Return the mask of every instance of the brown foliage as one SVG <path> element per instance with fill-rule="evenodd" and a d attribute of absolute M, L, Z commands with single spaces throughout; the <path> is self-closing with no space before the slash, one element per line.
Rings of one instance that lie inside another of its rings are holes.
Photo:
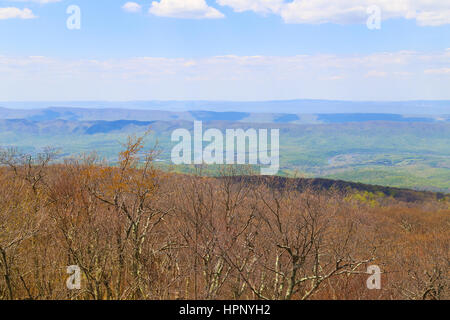
<path fill-rule="evenodd" d="M 160 172 L 152 167 L 155 150 L 143 153 L 142 138 L 131 137 L 115 168 L 104 164 L 92 157 L 51 165 L 52 153 L 48 151 L 34 159 L 11 150 L 2 151 L 0 173 L 0 299 L 449 299 L 450 222 L 448 209 L 436 201 L 413 205 L 397 201 L 375 207 L 362 204 L 338 192 L 303 187 L 301 191 L 294 183 L 273 187 L 263 178 L 260 183 L 249 183 L 244 179 L 235 179 L 251 172 L 245 167 L 223 167 L 220 178 L 205 177 L 201 174 L 189 176 Z M 82 272 L 82 290 L 69 290 L 65 287 L 68 265 L 78 265 Z M 368 290 L 366 268 L 372 264 L 379 265 L 383 271 L 381 290 Z"/>

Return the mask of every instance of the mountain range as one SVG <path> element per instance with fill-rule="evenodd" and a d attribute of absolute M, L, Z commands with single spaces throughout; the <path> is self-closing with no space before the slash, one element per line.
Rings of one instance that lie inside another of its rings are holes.
<path fill-rule="evenodd" d="M 450 114 L 448 102 L 414 102 L 369 104 L 320 101 L 309 101 L 299 100 L 278 102 L 244 102 L 240 108 L 238 103 L 230 102 L 167 102 L 105 103 L 101 102 L 83 103 L 2 103 L 0 110 L 0 147 L 16 147 L 27 153 L 38 153 L 48 146 L 58 149 L 61 159 L 95 151 L 105 160 L 114 163 L 123 143 L 130 134 L 142 134 L 150 128 L 152 133 L 148 139 L 147 147 L 157 141 L 162 151 L 158 160 L 161 165 L 170 166 L 170 152 L 174 145 L 171 139 L 172 132 L 179 128 L 193 129 L 193 121 L 203 121 L 204 128 L 216 128 L 223 131 L 229 128 L 267 128 L 280 129 L 280 175 L 290 176 L 299 174 L 307 178 L 325 178 L 396 187 L 445 192 L 450 192 Z M 217 112 L 222 103 L 229 107 L 227 111 Z M 175 169 L 185 173 L 190 169 L 180 166 Z M 312 110 L 329 111 L 325 112 L 312 112 Z M 270 113 L 261 111 L 271 109 Z"/>
<path fill-rule="evenodd" d="M 0 102 L 0 107 L 14 109 L 43 109 L 51 107 L 102 109 L 113 109 L 158 110 L 180 112 L 205 110 L 219 112 L 277 113 L 300 114 L 335 113 L 381 113 L 421 115 L 435 115 L 450 114 L 450 101 L 446 100 L 427 100 L 405 101 L 350 101 L 328 100 L 282 100 L 278 101 L 130 101 L 122 102 L 100 101 L 69 101 L 57 102 L 53 101 L 27 102 Z"/>
<path fill-rule="evenodd" d="M 450 121 L 450 114 L 413 114 L 375 113 L 318 113 L 314 114 L 296 113 L 273 113 L 233 111 L 221 112 L 202 110 L 180 111 L 144 110 L 132 109 L 101 109 L 79 108 L 57 107 L 50 107 L 42 109 L 22 109 L 0 108 L 0 119 L 7 120 L 14 120 L 21 119 L 33 122 L 38 122 L 58 120 L 77 121 L 139 121 L 143 122 L 154 121 L 192 121 L 196 120 L 205 121 L 224 121 L 254 123 L 283 123 L 306 124 L 335 123 L 357 122 L 380 121 L 405 122 L 446 122 Z"/>

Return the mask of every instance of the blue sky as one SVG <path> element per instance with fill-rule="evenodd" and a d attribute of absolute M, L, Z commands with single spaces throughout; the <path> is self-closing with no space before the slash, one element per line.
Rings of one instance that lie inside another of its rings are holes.
<path fill-rule="evenodd" d="M 90 0 L 67 1 L 49 0 L 0 0 L 0 101 L 53 100 L 151 100 L 155 99 L 258 100 L 307 98 L 324 99 L 375 100 L 450 99 L 450 1 L 434 0 L 337 0 L 333 2 L 322 0 L 160 0 L 156 1 Z M 69 30 L 65 23 L 70 16 L 66 11 L 70 5 L 77 5 L 81 12 L 81 29 Z M 366 9 L 375 4 L 381 15 L 381 29 L 370 30 L 366 23 L 371 14 Z"/>

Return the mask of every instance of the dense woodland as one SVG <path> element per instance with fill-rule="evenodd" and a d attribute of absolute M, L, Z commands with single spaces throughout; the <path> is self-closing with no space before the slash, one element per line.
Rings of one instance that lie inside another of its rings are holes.
<path fill-rule="evenodd" d="M 110 166 L 91 155 L 53 164 L 51 151 L 32 157 L 12 149 L 1 152 L 0 185 L 0 299 L 450 299 L 450 213 L 448 199 L 428 199 L 417 202 L 406 202 L 387 197 L 365 195 L 331 188 L 319 190 L 313 186 L 300 188 L 294 183 L 271 185 L 271 179 L 255 177 L 251 180 L 235 178 L 250 174 L 251 169 L 243 167 L 222 167 L 220 177 L 203 177 L 201 167 L 195 176 L 159 171 L 152 166 L 156 151 L 144 152 L 142 138 L 131 137 L 120 156 L 118 166 Z M 67 290 L 67 266 L 78 265 L 82 272 L 81 290 Z M 377 264 L 382 270 L 380 290 L 368 290 L 366 268 Z"/>

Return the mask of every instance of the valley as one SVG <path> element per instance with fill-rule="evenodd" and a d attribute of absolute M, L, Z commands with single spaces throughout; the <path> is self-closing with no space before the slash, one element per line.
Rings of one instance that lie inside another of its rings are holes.
<path fill-rule="evenodd" d="M 193 120 L 203 121 L 205 128 L 217 128 L 221 130 L 231 128 L 280 129 L 280 176 L 338 179 L 363 183 L 450 193 L 450 121 L 447 115 L 409 116 L 394 114 L 281 114 L 230 112 L 188 111 L 178 112 L 143 110 L 111 109 L 107 111 L 100 109 L 51 108 L 34 110 L 0 109 L 0 147 L 16 147 L 25 152 L 38 153 L 48 146 L 58 150 L 60 160 L 69 157 L 75 157 L 96 150 L 100 157 L 111 163 L 117 161 L 117 152 L 129 134 L 142 134 L 150 128 L 151 134 L 148 140 L 149 146 L 158 142 L 161 153 L 157 162 L 161 168 L 189 173 L 193 169 L 182 165 L 174 167 L 170 160 L 170 151 L 175 144 L 171 141 L 171 133 L 179 127 L 193 131 Z"/>

